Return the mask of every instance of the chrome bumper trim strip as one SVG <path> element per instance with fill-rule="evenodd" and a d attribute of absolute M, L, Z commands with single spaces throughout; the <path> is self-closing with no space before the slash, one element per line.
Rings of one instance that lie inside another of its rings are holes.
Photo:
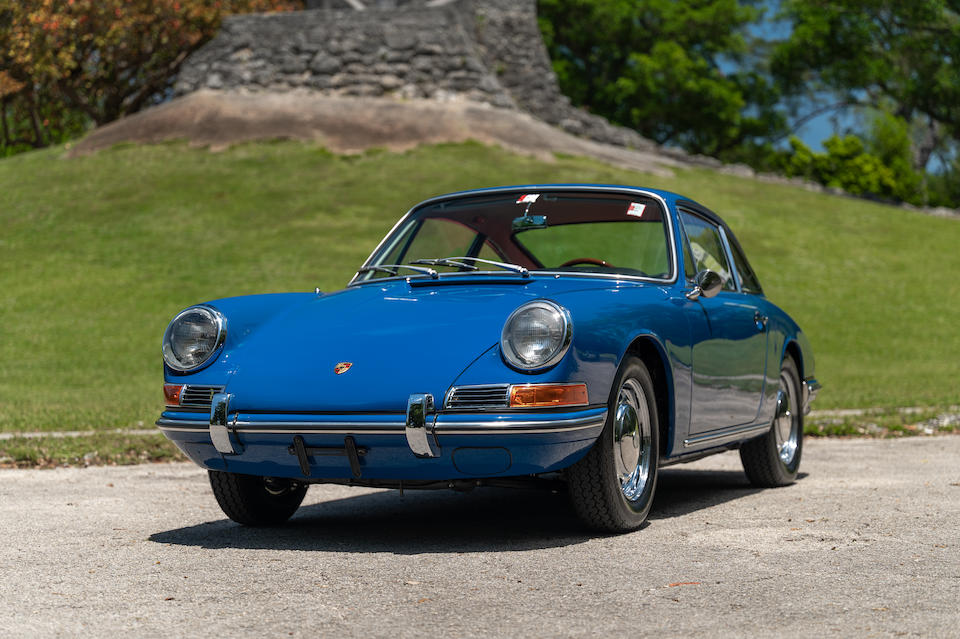
<path fill-rule="evenodd" d="M 445 422 L 440 414 L 435 426 L 435 434 L 442 435 L 542 434 L 592 430 L 603 427 L 606 417 L 606 411 L 598 415 L 560 420 L 497 421 L 493 420 Z M 342 422 L 275 421 L 267 422 L 235 421 L 230 424 L 232 432 L 258 434 L 300 434 L 309 433 L 342 434 L 405 435 L 406 422 Z M 209 431 L 209 423 L 201 421 L 175 420 L 160 417 L 155 424 L 162 430 L 184 432 Z"/>
<path fill-rule="evenodd" d="M 174 420 L 166 418 L 159 418 L 156 422 L 156 426 L 163 430 L 190 431 L 205 431 L 209 430 L 209 422 L 196 420 Z"/>
<path fill-rule="evenodd" d="M 481 434 L 504 433 L 554 433 L 587 430 L 603 426 L 606 418 L 606 411 L 599 415 L 562 420 L 546 420 L 507 422 L 503 421 L 488 421 L 445 423 L 438 421 L 436 428 L 437 434 Z"/>

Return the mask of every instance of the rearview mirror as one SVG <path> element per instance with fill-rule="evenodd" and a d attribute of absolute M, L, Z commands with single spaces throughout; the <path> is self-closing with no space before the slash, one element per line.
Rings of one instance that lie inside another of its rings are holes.
<path fill-rule="evenodd" d="M 685 296 L 691 300 L 695 300 L 700 297 L 711 298 L 718 294 L 722 288 L 723 282 L 721 276 L 712 270 L 706 269 L 697 273 L 694 280 L 694 288 Z"/>
<path fill-rule="evenodd" d="M 512 229 L 515 231 L 530 229 L 534 229 L 547 228 L 547 217 L 544 215 L 526 215 L 515 218 L 512 223 Z"/>

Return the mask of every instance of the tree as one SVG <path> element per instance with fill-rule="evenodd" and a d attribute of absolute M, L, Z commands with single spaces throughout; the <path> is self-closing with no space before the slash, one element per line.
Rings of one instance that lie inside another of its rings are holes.
<path fill-rule="evenodd" d="M 697 0 L 682 3 L 671 0 L 539 0 L 540 24 L 561 88 L 575 104 L 584 106 L 618 124 L 630 127 L 659 143 L 679 145 L 693 152 L 720 156 L 756 138 L 764 138 L 783 129 L 786 123 L 778 108 L 778 94 L 761 69 L 726 72 L 721 67 L 744 63 L 753 50 L 746 28 L 761 15 L 755 7 L 737 0 Z"/>
<path fill-rule="evenodd" d="M 295 8 L 303 4 L 298 0 L 0 0 L 0 97 L 4 100 L 3 122 L 7 125 L 7 107 L 13 105 L 31 121 L 35 145 L 49 144 L 49 136 L 44 135 L 40 113 L 44 109 L 84 115 L 96 124 L 104 124 L 166 98 L 176 73 L 187 56 L 215 35 L 223 16 L 234 13 Z"/>
<path fill-rule="evenodd" d="M 793 24 L 791 35 L 774 49 L 771 68 L 785 94 L 794 96 L 829 93 L 836 99 L 827 109 L 892 104 L 892 114 L 911 125 L 914 169 L 925 170 L 933 153 L 942 148 L 945 139 L 960 140 L 960 22 L 960 1 L 952 0 L 782 0 L 782 16 Z"/>

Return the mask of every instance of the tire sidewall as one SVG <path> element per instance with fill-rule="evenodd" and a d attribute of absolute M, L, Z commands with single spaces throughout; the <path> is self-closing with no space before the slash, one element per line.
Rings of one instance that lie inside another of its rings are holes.
<path fill-rule="evenodd" d="M 804 429 L 802 389 L 798 367 L 790 356 L 786 356 L 781 366 L 781 373 L 786 372 L 792 379 L 796 395 L 796 406 L 791 407 L 798 422 L 797 448 L 791 462 L 787 465 L 779 459 L 776 443 L 776 437 L 771 429 L 770 437 L 772 453 L 776 459 L 784 475 L 784 479 L 794 480 L 798 472 L 803 451 Z"/>
<path fill-rule="evenodd" d="M 600 455 L 600 463 L 608 503 L 615 507 L 620 519 L 632 527 L 639 526 L 646 520 L 653 502 L 658 475 L 659 451 L 659 418 L 653 381 L 646 367 L 641 360 L 632 357 L 626 360 L 619 371 L 609 397 L 607 419 L 602 434 L 595 446 Z M 622 493 L 613 455 L 614 422 L 616 417 L 616 407 L 623 382 L 631 377 L 638 381 L 643 391 L 650 422 L 652 454 L 648 478 L 642 494 L 637 500 L 630 503 Z"/>

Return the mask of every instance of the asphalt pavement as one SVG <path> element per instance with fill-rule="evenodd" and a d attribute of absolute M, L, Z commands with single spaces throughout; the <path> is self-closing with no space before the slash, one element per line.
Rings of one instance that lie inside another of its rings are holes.
<path fill-rule="evenodd" d="M 504 490 L 400 492 L 329 486 L 312 486 L 304 505 L 286 527 L 250 530 L 226 520 L 216 504 L 203 471 L 187 464 L 0 472 L 0 636 L 144 636 L 495 637 L 642 636 L 786 637 L 960 637 L 960 435 L 894 440 L 807 440 L 800 481 L 788 488 L 759 490 L 749 487 L 735 452 L 664 470 L 649 525 L 635 533 L 608 537 L 583 530 L 561 494 Z"/>

